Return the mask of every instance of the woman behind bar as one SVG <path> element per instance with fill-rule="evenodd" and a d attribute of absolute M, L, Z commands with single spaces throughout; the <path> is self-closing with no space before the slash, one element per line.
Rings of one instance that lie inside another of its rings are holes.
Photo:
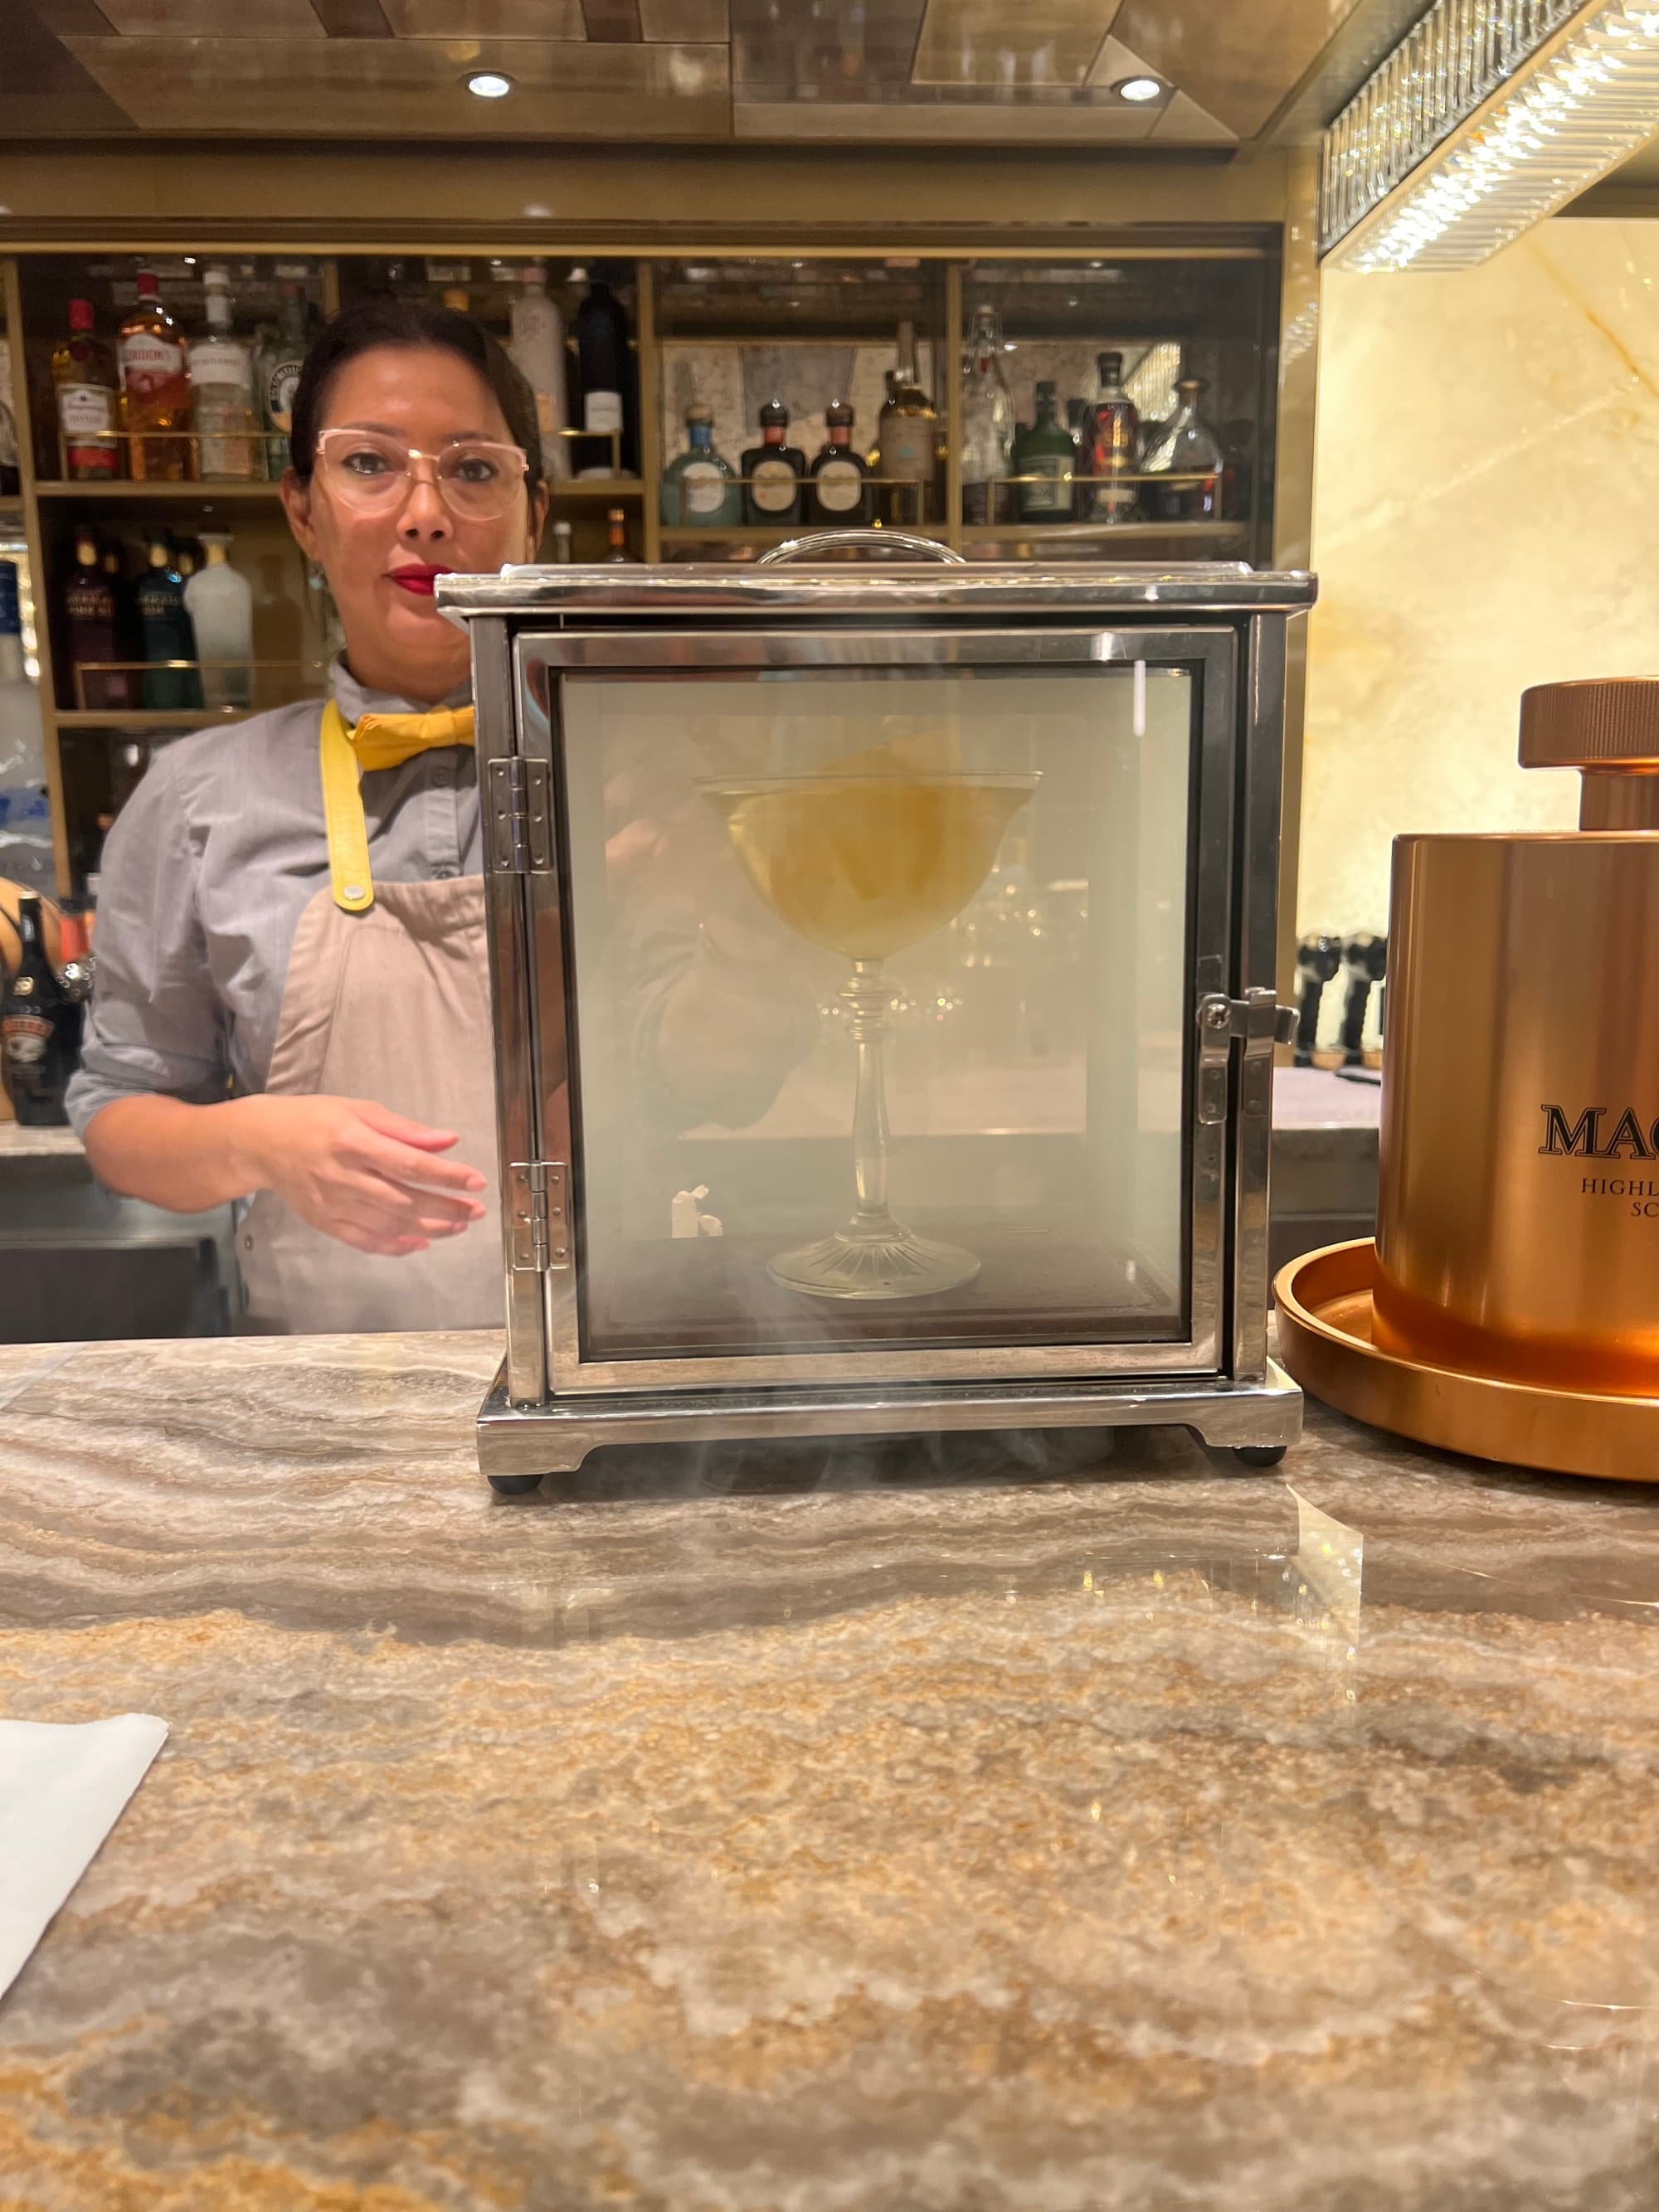
<path fill-rule="evenodd" d="M 176 1211 L 198 1212 L 256 1194 L 238 1229 L 251 1328 L 317 1332 L 499 1325 L 503 1309 L 493 1065 L 468 637 L 435 609 L 436 577 L 534 558 L 547 507 L 533 395 L 500 347 L 465 315 L 380 299 L 343 311 L 319 337 L 295 394 L 284 504 L 296 540 L 327 577 L 345 636 L 329 703 L 300 703 L 177 740 L 162 750 L 112 832 L 104 860 L 98 931 L 98 983 L 88 1046 L 67 1102 L 95 1172 L 108 1187 Z M 675 805 L 708 811 L 659 777 L 649 792 L 615 791 L 605 854 L 641 1112 L 672 1126 L 753 1118 L 811 1042 L 814 1016 L 794 980 L 771 969 L 750 915 L 721 914 L 675 828 Z M 562 1085 L 545 1103 L 550 1142 L 560 1142 Z"/>
<path fill-rule="evenodd" d="M 465 315 L 378 299 L 342 312 L 319 337 L 296 392 L 283 501 L 295 539 L 326 575 L 345 635 L 328 703 L 299 703 L 180 739 L 161 751 L 111 835 L 104 863 L 98 930 L 98 987 L 88 1042 L 68 1104 L 97 1176 L 112 1188 L 175 1210 L 198 1212 L 258 1192 L 238 1236 L 252 1327 L 323 1330 L 474 1325 L 500 1319 L 501 1273 L 480 834 L 466 636 L 435 609 L 437 576 L 534 558 L 547 501 L 533 396 L 499 346 Z"/>

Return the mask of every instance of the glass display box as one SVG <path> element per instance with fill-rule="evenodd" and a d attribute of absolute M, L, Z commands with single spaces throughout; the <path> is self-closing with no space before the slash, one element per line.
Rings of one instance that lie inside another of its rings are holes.
<path fill-rule="evenodd" d="M 527 1488 L 607 1443 L 1162 1422 L 1269 1462 L 1297 1432 L 1300 1395 L 1268 1356 L 1267 1206 L 1276 1003 L 1273 980 L 1285 628 L 1314 599 L 1313 580 L 1225 564 L 1044 571 L 959 558 L 887 529 L 868 534 L 886 559 L 826 563 L 812 538 L 753 568 L 523 568 L 441 582 L 440 604 L 472 629 L 506 1234 L 507 1359 L 479 1418 L 480 1465 L 498 1490 Z"/>

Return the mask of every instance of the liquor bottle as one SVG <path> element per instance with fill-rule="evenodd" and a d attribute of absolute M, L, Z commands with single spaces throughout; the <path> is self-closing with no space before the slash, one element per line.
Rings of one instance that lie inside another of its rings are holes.
<path fill-rule="evenodd" d="M 9 338 L 0 334 L 0 497 L 15 497 L 21 488 Z"/>
<path fill-rule="evenodd" d="M 135 481 L 190 481 L 194 474 L 191 446 L 187 435 L 167 436 L 167 432 L 188 433 L 191 419 L 191 396 L 185 347 L 175 321 L 161 303 L 158 279 L 153 272 L 143 270 L 137 276 L 138 301 L 120 325 L 118 351 L 122 388 L 123 428 L 127 432 L 131 475 Z"/>
<path fill-rule="evenodd" d="M 39 896 L 28 893 L 19 899 L 16 928 L 21 955 L 0 997 L 0 1074 L 19 1124 L 28 1127 L 61 1126 L 68 1121 L 63 1100 L 80 1054 L 82 1009 L 64 989 L 46 953 Z"/>
<path fill-rule="evenodd" d="M 711 410 L 695 402 L 686 410 L 688 448 L 672 460 L 664 472 L 659 494 L 659 519 L 670 528 L 726 527 L 742 523 L 741 490 L 731 465 L 714 449 Z"/>
<path fill-rule="evenodd" d="M 963 377 L 963 520 L 969 525 L 994 524 L 1001 520 L 1000 480 L 1011 474 L 1014 427 L 1013 406 L 1001 364 L 1003 348 L 995 310 L 988 302 L 977 308 Z"/>
<path fill-rule="evenodd" d="M 205 564 L 185 581 L 184 605 L 193 629 L 198 653 L 203 665 L 200 673 L 204 704 L 210 708 L 249 708 L 252 703 L 253 676 L 252 665 L 252 589 L 246 577 L 228 562 L 228 533 L 203 532 Z"/>
<path fill-rule="evenodd" d="M 289 465 L 292 403 L 308 348 L 306 296 L 301 283 L 284 283 L 278 326 L 258 358 L 258 390 L 264 430 L 265 474 L 272 481 L 280 480 Z"/>
<path fill-rule="evenodd" d="M 775 398 L 763 404 L 758 413 L 763 442 L 744 451 L 741 460 L 746 519 L 752 525 L 790 526 L 800 520 L 803 483 L 808 466 L 804 452 L 786 441 L 789 419 L 787 405 Z"/>
<path fill-rule="evenodd" d="M 64 902 L 60 912 L 58 979 L 66 997 L 79 1008 L 93 997 L 95 982 L 96 960 L 91 948 L 90 915 L 84 902 Z"/>
<path fill-rule="evenodd" d="M 906 320 L 899 325 L 897 364 L 885 378 L 887 397 L 879 415 L 877 474 L 886 480 L 884 501 L 889 520 L 899 526 L 922 524 L 931 519 L 932 495 L 938 466 L 938 419 L 935 407 L 920 386 L 915 365 L 914 325 Z"/>
<path fill-rule="evenodd" d="M 446 310 L 463 315 L 469 315 L 471 311 L 470 295 L 465 289 L 457 286 L 443 289 L 441 296 L 441 303 Z"/>
<path fill-rule="evenodd" d="M 825 525 L 868 525 L 874 520 L 874 499 L 866 457 L 853 449 L 852 434 L 855 417 L 852 405 L 838 399 L 826 410 L 827 441 L 812 463 L 810 506 L 812 520 Z"/>
<path fill-rule="evenodd" d="M 1169 483 L 1145 486 L 1144 495 L 1154 519 L 1169 522 L 1216 520 L 1223 517 L 1224 456 L 1215 434 L 1198 413 L 1197 400 L 1206 386 L 1200 380 L 1183 378 L 1176 383 L 1177 407 L 1175 414 L 1152 437 L 1141 465 L 1143 477 L 1168 477 Z"/>
<path fill-rule="evenodd" d="M 633 564 L 635 557 L 629 551 L 626 542 L 626 511 L 618 506 L 609 509 L 607 514 L 609 547 L 605 561 L 605 564 Z"/>
<path fill-rule="evenodd" d="M 51 820 L 47 797 L 43 718 L 39 692 L 26 673 L 23 659 L 16 566 L 9 561 L 0 561 L 0 878 L 49 889 L 53 866 Z"/>
<path fill-rule="evenodd" d="M 1019 484 L 1019 510 L 1023 520 L 1055 521 L 1068 520 L 1072 514 L 1078 446 L 1071 432 L 1059 422 L 1055 384 L 1045 379 L 1036 385 L 1036 420 L 1017 438 L 1013 457 L 1015 475 L 1038 480 Z"/>
<path fill-rule="evenodd" d="M 100 568 L 113 599 L 115 657 L 118 661 L 135 662 L 142 659 L 142 639 L 134 583 L 128 578 L 122 553 L 116 546 L 106 544 L 101 553 Z M 125 673 L 126 696 L 118 703 L 132 706 L 139 684 L 136 674 Z"/>
<path fill-rule="evenodd" d="M 555 563 L 561 565 L 571 564 L 574 560 L 573 529 L 568 520 L 560 520 L 553 524 L 553 557 Z"/>
<path fill-rule="evenodd" d="M 562 434 L 567 424 L 566 356 L 562 324 L 557 307 L 547 293 L 544 268 L 535 263 L 522 271 L 522 290 L 512 307 L 509 353 L 535 395 L 545 475 L 554 481 L 569 477 L 568 442 Z"/>
<path fill-rule="evenodd" d="M 142 681 L 143 704 L 148 708 L 175 710 L 201 709 L 203 698 L 193 625 L 184 602 L 183 582 L 167 538 L 158 534 L 149 542 L 149 568 L 136 591 L 143 660 L 155 664 L 187 662 L 187 667 L 157 665 L 145 669 Z"/>
<path fill-rule="evenodd" d="M 75 688 L 70 696 L 74 704 L 89 708 L 125 708 L 132 704 L 133 675 L 128 671 L 96 665 L 118 662 L 130 657 L 119 628 L 117 595 L 92 529 L 84 527 L 76 532 L 76 567 L 64 590 L 64 600 L 68 655 Z"/>
<path fill-rule="evenodd" d="M 607 447 L 601 459 L 581 472 L 589 476 L 611 473 L 609 434 L 621 433 L 621 459 L 623 471 L 635 473 L 638 467 L 635 427 L 637 412 L 636 385 L 626 314 L 605 277 L 596 270 L 590 280 L 584 270 L 573 270 L 573 281 L 586 281 L 587 288 L 574 321 L 584 432 L 607 437 Z"/>
<path fill-rule="evenodd" d="M 1120 525 L 1134 520 L 1137 504 L 1135 477 L 1140 436 L 1139 413 L 1121 384 L 1122 356 L 1104 350 L 1097 356 L 1097 375 L 1093 403 L 1087 411 L 1084 437 L 1085 464 L 1091 478 L 1090 512 L 1096 521 Z"/>
<path fill-rule="evenodd" d="M 109 481 L 122 473 L 118 425 L 118 398 L 114 360 L 109 348 L 94 336 L 94 313 L 91 301 L 76 298 L 69 302 L 67 334 L 54 347 L 52 362 L 64 476 L 73 481 Z"/>
<path fill-rule="evenodd" d="M 258 454 L 259 420 L 254 405 L 252 363 L 248 346 L 234 335 L 228 271 L 217 264 L 204 272 L 206 335 L 191 342 L 188 349 L 198 475 L 204 480 L 247 481 L 263 474 Z"/>

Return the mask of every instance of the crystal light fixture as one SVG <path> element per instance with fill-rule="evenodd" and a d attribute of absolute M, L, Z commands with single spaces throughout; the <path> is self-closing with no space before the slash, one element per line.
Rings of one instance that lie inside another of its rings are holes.
<path fill-rule="evenodd" d="M 1318 230 L 1326 266 L 1357 271 L 1468 267 L 1481 261 L 1576 197 L 1659 131 L 1659 5 L 1610 0 L 1438 0 L 1324 133 L 1322 149 Z"/>

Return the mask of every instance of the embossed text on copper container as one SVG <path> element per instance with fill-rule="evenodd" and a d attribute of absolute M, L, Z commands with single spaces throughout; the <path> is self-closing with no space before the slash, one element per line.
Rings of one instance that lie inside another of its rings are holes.
<path fill-rule="evenodd" d="M 1463 1370 L 1577 1389 L 1659 1395 L 1659 834 L 1592 830 L 1559 836 L 1401 837 L 1395 844 L 1375 1304 L 1377 1339 L 1391 1348 Z"/>

